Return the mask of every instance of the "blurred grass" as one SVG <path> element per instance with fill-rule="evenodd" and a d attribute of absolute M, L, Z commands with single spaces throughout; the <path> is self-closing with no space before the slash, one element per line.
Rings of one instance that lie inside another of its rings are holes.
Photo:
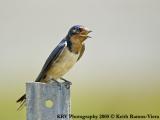
<path fill-rule="evenodd" d="M 130 114 L 130 113 L 134 114 L 134 113 L 139 115 L 151 113 L 152 114 L 159 115 L 160 105 L 160 98 L 159 91 L 152 93 L 148 92 L 147 89 L 142 92 L 140 90 L 132 91 L 129 89 L 122 89 L 117 87 L 117 89 L 113 88 L 106 87 L 100 86 L 96 89 L 96 85 L 91 84 L 91 87 L 89 83 L 85 84 L 84 83 L 78 84 L 75 82 L 71 89 L 71 93 L 72 99 L 71 97 L 72 105 L 71 103 L 72 110 L 71 110 L 73 114 L 78 115 L 89 115 L 96 114 L 94 115 L 103 114 L 113 113 L 124 114 Z M 14 91 L 10 91 L 11 94 L 4 92 L 9 88 L 5 87 L 1 92 L 0 113 L 0 120 L 12 120 L 10 119 L 19 120 L 25 120 L 26 114 L 25 108 L 21 111 L 16 111 L 18 104 L 17 105 L 15 101 L 21 95 L 23 90 L 17 87 Z"/>

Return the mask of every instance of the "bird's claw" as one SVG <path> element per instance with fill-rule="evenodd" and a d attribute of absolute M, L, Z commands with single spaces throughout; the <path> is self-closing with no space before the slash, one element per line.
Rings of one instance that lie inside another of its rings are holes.
<path fill-rule="evenodd" d="M 73 84 L 69 81 L 65 81 L 64 84 L 68 90 L 69 88 L 71 87 L 69 86 Z"/>
<path fill-rule="evenodd" d="M 59 78 L 64 81 L 64 84 L 68 90 L 70 88 L 70 84 L 71 86 L 72 84 L 73 83 L 63 78 Z"/>

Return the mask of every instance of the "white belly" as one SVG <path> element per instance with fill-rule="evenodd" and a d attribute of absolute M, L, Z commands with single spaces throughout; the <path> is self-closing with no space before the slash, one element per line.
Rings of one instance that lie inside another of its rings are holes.
<path fill-rule="evenodd" d="M 51 68 L 48 70 L 47 75 L 48 78 L 57 80 L 57 79 L 61 77 L 70 70 L 77 61 L 77 60 L 79 56 L 79 54 L 76 54 L 69 51 L 67 47 L 66 47 L 63 52 L 57 60 L 53 63 Z"/>

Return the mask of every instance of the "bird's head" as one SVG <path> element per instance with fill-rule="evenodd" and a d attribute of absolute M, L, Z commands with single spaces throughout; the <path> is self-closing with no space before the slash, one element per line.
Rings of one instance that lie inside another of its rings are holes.
<path fill-rule="evenodd" d="M 77 40 L 81 42 L 81 43 L 87 39 L 88 38 L 92 38 L 88 35 L 91 31 L 92 33 L 92 31 L 88 29 L 88 28 L 81 25 L 76 25 L 72 27 L 71 27 L 68 33 L 67 38 L 68 36 L 70 40 L 71 39 L 77 41 Z"/>

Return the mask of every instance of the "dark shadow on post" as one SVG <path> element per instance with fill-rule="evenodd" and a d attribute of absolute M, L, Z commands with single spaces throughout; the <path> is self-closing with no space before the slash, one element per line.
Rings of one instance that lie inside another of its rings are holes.
<path fill-rule="evenodd" d="M 69 120 L 70 108 L 70 88 L 66 88 L 65 83 L 56 84 L 58 83 L 54 82 L 50 84 L 40 83 L 36 82 L 32 82 L 30 83 L 26 83 L 26 88 L 27 106 L 27 120 Z"/>

